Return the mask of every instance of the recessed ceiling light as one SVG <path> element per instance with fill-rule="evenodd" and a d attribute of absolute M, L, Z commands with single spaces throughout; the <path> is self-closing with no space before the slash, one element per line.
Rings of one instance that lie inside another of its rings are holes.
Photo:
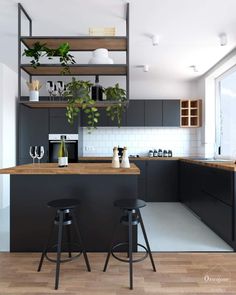
<path fill-rule="evenodd" d="M 220 42 L 220 46 L 226 46 L 228 42 L 227 34 L 225 33 L 221 33 L 219 36 Z"/>
<path fill-rule="evenodd" d="M 160 37 L 160 36 L 155 34 L 155 35 L 152 36 L 152 42 L 153 46 L 155 46 L 159 45 Z"/>
<path fill-rule="evenodd" d="M 197 65 L 191 65 L 190 67 L 195 73 L 199 71 L 198 70 L 196 66 Z"/>
<path fill-rule="evenodd" d="M 137 65 L 136 68 L 143 68 L 144 73 L 145 72 L 148 72 L 149 70 L 149 65 L 145 64 L 146 65 Z"/>

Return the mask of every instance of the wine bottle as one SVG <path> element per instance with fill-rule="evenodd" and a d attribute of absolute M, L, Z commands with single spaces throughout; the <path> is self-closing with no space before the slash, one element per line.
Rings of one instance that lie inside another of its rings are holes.
<path fill-rule="evenodd" d="M 99 77 L 100 76 L 96 75 L 95 80 L 95 84 L 96 85 L 92 86 L 92 99 L 96 101 L 102 101 L 103 99 L 103 89 L 101 85 L 99 83 Z"/>
<path fill-rule="evenodd" d="M 68 165 L 68 153 L 65 142 L 66 136 L 64 135 L 61 136 L 61 141 L 58 153 L 58 166 L 61 167 L 67 167 Z"/>

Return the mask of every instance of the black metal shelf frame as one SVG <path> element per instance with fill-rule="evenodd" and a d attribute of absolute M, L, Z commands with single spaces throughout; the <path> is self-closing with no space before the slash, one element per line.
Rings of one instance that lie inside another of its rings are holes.
<path fill-rule="evenodd" d="M 32 76 L 43 76 L 41 75 L 33 74 L 28 72 L 24 70 L 25 65 L 21 64 L 22 48 L 22 44 L 27 47 L 24 41 L 26 39 L 31 39 L 35 38 L 42 39 L 60 39 L 64 38 L 75 39 L 112 39 L 116 40 L 125 39 L 126 41 L 126 50 L 109 50 L 112 51 L 126 51 L 126 64 L 120 65 L 117 64 L 109 66 L 111 67 L 126 66 L 126 73 L 117 75 L 113 74 L 104 74 L 107 76 L 118 76 L 122 75 L 126 77 L 126 90 L 127 100 L 129 100 L 129 80 L 130 76 L 129 71 L 129 19 L 130 16 L 129 11 L 129 3 L 127 3 L 126 12 L 126 36 L 116 36 L 110 37 L 106 36 L 102 37 L 98 36 L 85 36 L 87 37 L 81 36 L 62 36 L 64 37 L 58 36 L 32 36 L 32 20 L 31 18 L 24 8 L 21 3 L 18 3 L 18 96 L 19 102 L 21 99 L 21 75 L 23 70 L 29 75 L 29 81 L 32 82 Z M 22 14 L 26 17 L 29 23 L 29 36 L 22 35 Z M 82 67 L 87 66 L 83 64 L 79 64 L 77 65 L 72 65 L 72 66 Z M 50 63 L 50 67 L 54 67 L 56 66 Z M 78 51 L 91 51 L 89 50 L 75 50 Z M 55 76 L 50 74 L 47 76 Z M 92 67 L 88 64 L 87 67 Z M 98 67 L 99 65 L 92 65 Z M 106 65 L 100 65 L 102 67 Z M 73 76 L 77 76 L 74 73 Z M 96 74 L 91 74 L 94 75 Z M 46 76 L 48 75 L 43 75 Z"/>

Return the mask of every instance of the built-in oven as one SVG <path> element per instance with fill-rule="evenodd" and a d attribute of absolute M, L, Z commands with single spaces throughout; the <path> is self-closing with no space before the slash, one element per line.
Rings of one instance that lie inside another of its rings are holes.
<path fill-rule="evenodd" d="M 62 135 L 66 137 L 65 141 L 68 152 L 68 162 L 70 163 L 74 163 L 78 162 L 78 141 L 79 137 L 78 134 L 49 134 L 48 138 L 49 140 L 49 162 L 50 162 L 54 163 L 58 161 L 58 153 L 60 145 Z"/>

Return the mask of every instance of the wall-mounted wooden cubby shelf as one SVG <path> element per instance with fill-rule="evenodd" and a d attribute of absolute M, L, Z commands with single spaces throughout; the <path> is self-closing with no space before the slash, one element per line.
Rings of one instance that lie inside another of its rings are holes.
<path fill-rule="evenodd" d="M 88 76 L 93 75 L 107 75 L 112 76 L 112 75 L 116 76 L 125 75 L 127 74 L 127 66 L 125 65 L 117 65 L 119 64 L 113 65 L 100 65 L 74 64 L 75 65 L 70 65 L 69 68 L 70 72 L 69 73 L 65 73 L 65 75 L 84 75 Z M 28 74 L 32 76 L 61 76 L 62 69 L 61 65 L 55 64 L 41 64 L 39 67 L 35 68 L 33 66 L 26 64 L 21 64 L 21 69 L 25 71 Z"/>
<path fill-rule="evenodd" d="M 181 100 L 180 103 L 181 104 L 180 107 L 181 112 L 180 119 L 180 126 L 183 127 L 200 127 L 201 125 L 201 106 L 202 108 L 201 100 Z"/>
<path fill-rule="evenodd" d="M 35 42 L 39 42 L 42 44 L 46 44 L 49 48 L 54 49 L 58 48 L 62 43 L 69 43 L 71 51 L 92 51 L 98 48 L 105 48 L 111 51 L 127 51 L 127 37 L 123 36 L 107 37 L 89 37 L 74 36 L 68 37 L 42 36 L 26 37 L 22 36 L 20 40 L 27 48 L 32 48 Z"/>

